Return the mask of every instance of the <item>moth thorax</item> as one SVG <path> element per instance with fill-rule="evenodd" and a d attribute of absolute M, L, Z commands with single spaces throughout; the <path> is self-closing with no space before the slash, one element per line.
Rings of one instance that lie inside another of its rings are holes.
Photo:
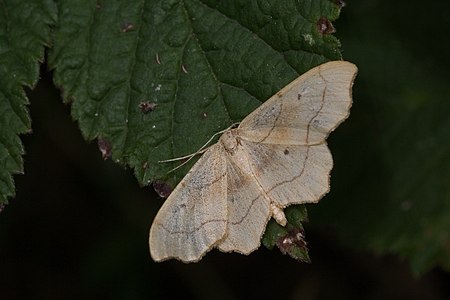
<path fill-rule="evenodd" d="M 230 153 L 235 152 L 239 143 L 238 140 L 238 138 L 233 130 L 229 130 L 223 134 L 220 140 L 220 141 L 226 150 Z"/>

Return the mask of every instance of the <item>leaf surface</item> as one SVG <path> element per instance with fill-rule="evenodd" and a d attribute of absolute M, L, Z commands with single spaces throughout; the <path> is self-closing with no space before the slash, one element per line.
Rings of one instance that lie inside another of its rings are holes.
<path fill-rule="evenodd" d="M 340 58 L 339 43 L 333 36 L 319 33 L 316 23 L 322 16 L 334 21 L 338 15 L 340 7 L 329 1 L 203 1 L 190 0 L 186 1 L 147 1 L 133 2 L 109 1 L 101 2 L 87 1 L 81 2 L 59 1 L 60 18 L 55 37 L 55 46 L 49 57 L 51 66 L 55 68 L 55 83 L 62 88 L 65 101 L 72 103 L 72 113 L 87 140 L 101 138 L 111 143 L 113 159 L 133 168 L 140 183 L 145 185 L 157 179 L 167 180 L 173 185 L 179 181 L 192 164 L 166 175 L 176 164 L 157 162 L 194 153 L 215 133 L 240 120 L 260 104 L 301 73 L 325 61 Z M 150 106 L 154 108 L 150 111 L 141 108 Z"/>

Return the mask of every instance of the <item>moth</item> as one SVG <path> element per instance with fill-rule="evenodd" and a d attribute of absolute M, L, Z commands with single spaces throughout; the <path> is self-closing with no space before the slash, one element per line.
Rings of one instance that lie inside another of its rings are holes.
<path fill-rule="evenodd" d="M 329 175 L 333 165 L 332 157 L 326 142 L 328 134 L 348 117 L 352 101 L 352 85 L 358 69 L 353 63 L 342 61 L 331 61 L 318 66 L 303 74 L 278 92 L 245 118 L 237 128 L 226 130 L 215 144 L 209 147 L 174 190 L 159 210 L 150 229 L 149 243 L 151 256 L 156 261 L 176 259 L 186 262 L 198 262 L 212 247 L 224 252 L 248 254 L 258 248 L 267 223 L 272 217 L 282 226 L 287 225 L 283 209 L 292 204 L 317 203 L 329 190 Z"/>

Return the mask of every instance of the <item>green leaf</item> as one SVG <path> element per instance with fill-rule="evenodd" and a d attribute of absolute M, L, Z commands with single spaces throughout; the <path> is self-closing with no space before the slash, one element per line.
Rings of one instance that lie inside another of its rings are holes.
<path fill-rule="evenodd" d="M 333 36 L 319 33 L 316 22 L 322 17 L 334 20 L 339 15 L 339 6 L 327 0 L 317 1 L 269 1 L 262 3 L 255 1 L 107 1 L 95 3 L 95 1 L 58 1 L 60 15 L 55 34 L 55 45 L 49 56 L 50 65 L 55 68 L 55 83 L 62 88 L 65 101 L 72 103 L 72 113 L 87 140 L 101 138 L 110 142 L 112 159 L 133 168 L 140 183 L 144 185 L 158 179 L 167 180 L 173 186 L 183 177 L 192 164 L 166 175 L 177 164 L 157 162 L 194 153 L 215 133 L 240 120 L 299 74 L 325 61 L 340 58 L 339 43 Z M 149 104 L 153 106 L 152 111 L 141 110 Z"/>
<path fill-rule="evenodd" d="M 7 198 L 15 195 L 14 183 L 12 178 L 12 174 L 23 173 L 23 158 L 24 150 L 18 135 L 32 131 L 27 107 L 28 101 L 22 86 L 32 87 L 36 84 L 39 74 L 39 62 L 43 60 L 44 54 L 44 46 L 48 46 L 50 42 L 50 25 L 56 22 L 56 8 L 51 1 L 37 1 L 5 0 L 0 3 L 0 211 L 7 202 Z"/>
<path fill-rule="evenodd" d="M 300 74 L 326 61 L 340 59 L 339 41 L 329 33 L 332 28 L 331 22 L 339 16 L 340 6 L 330 0 L 272 1 L 200 1 L 196 0 L 176 1 L 66 1 L 58 1 L 60 14 L 58 26 L 55 31 L 55 46 L 49 54 L 49 63 L 55 69 L 54 82 L 62 88 L 64 101 L 72 103 L 72 115 L 78 122 L 84 137 L 88 140 L 98 139 L 103 155 L 132 168 L 142 186 L 156 181 L 158 191 L 163 195 L 179 182 L 193 164 L 194 160 L 173 172 L 167 173 L 179 163 L 162 163 L 158 161 L 185 156 L 198 150 L 217 132 L 242 119 L 267 99 Z M 295 247 L 289 253 L 299 259 L 309 260 L 307 253 Z M 275 224 L 271 222 L 268 228 L 276 228 Z M 267 238 L 278 233 L 270 232 Z M 297 230 L 302 225 L 298 221 Z M 300 206 L 297 211 L 304 212 Z"/>

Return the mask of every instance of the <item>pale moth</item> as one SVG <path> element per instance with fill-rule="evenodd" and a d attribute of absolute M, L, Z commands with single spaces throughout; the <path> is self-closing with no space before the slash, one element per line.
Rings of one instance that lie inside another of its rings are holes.
<path fill-rule="evenodd" d="M 327 135 L 348 117 L 352 101 L 352 85 L 358 69 L 354 64 L 343 61 L 332 61 L 318 66 L 303 74 L 278 92 L 245 118 L 238 127 L 224 132 L 217 143 L 210 146 L 170 195 L 159 211 L 151 227 L 149 240 L 151 257 L 156 261 L 176 259 L 186 262 L 197 262 L 213 247 L 222 251 L 248 254 L 258 248 L 267 223 L 272 216 L 282 226 L 287 225 L 283 209 L 291 204 L 316 203 L 329 191 L 329 175 L 333 165 L 332 157 L 326 142 Z"/>

